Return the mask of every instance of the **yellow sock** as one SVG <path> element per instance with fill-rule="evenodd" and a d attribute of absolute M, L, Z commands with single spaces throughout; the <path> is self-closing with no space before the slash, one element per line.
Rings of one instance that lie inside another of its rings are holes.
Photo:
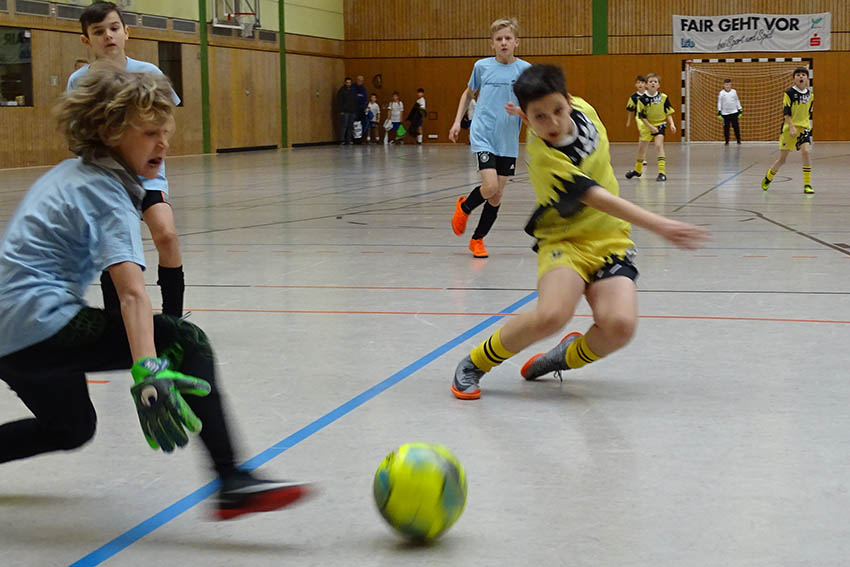
<path fill-rule="evenodd" d="M 777 172 L 770 168 L 766 174 L 765 177 L 769 182 L 772 181 L 775 176 Z"/>
<path fill-rule="evenodd" d="M 803 175 L 803 179 L 804 185 L 811 185 L 811 166 L 804 166 L 802 167 Z"/>
<path fill-rule="evenodd" d="M 657 162 L 658 172 L 664 174 L 666 173 L 666 160 L 665 156 L 658 156 L 657 158 Z"/>
<path fill-rule="evenodd" d="M 643 161 L 642 159 L 638 158 L 636 161 L 635 167 L 635 171 L 638 173 L 642 173 Z"/>
<path fill-rule="evenodd" d="M 567 349 L 566 356 L 566 362 L 570 369 L 577 369 L 582 367 L 599 359 L 600 357 L 593 353 L 587 344 L 585 336 L 581 336 L 570 344 Z"/>
<path fill-rule="evenodd" d="M 470 352 L 470 356 L 474 364 L 480 369 L 487 372 L 493 368 L 516 354 L 509 351 L 502 345 L 500 337 L 501 327 L 493 335 L 476 347 Z"/>

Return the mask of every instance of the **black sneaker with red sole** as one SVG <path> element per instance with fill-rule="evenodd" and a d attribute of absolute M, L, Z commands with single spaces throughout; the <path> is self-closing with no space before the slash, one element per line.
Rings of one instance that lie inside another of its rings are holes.
<path fill-rule="evenodd" d="M 216 496 L 214 517 L 219 520 L 230 520 L 246 514 L 274 511 L 288 506 L 306 497 L 314 492 L 314 487 L 309 482 L 279 481 L 258 479 L 249 473 L 241 471 L 222 480 L 222 487 Z"/>

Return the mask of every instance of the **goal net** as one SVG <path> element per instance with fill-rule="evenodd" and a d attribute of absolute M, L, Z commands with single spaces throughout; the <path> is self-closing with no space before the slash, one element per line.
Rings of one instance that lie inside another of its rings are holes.
<path fill-rule="evenodd" d="M 744 113 L 739 120 L 742 141 L 774 141 L 778 139 L 783 120 L 782 104 L 784 91 L 792 86 L 793 70 L 798 67 L 807 67 L 811 70 L 811 60 L 755 60 L 722 61 L 712 62 L 701 60 L 687 61 L 684 69 L 685 121 L 685 142 L 723 141 L 723 122 L 717 119 L 717 100 L 725 79 L 731 79 L 733 87 L 737 92 Z M 730 130 L 730 137 L 734 137 Z"/>

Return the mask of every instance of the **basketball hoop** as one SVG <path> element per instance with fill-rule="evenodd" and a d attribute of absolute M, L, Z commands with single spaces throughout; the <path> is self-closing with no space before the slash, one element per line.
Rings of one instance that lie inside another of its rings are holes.
<path fill-rule="evenodd" d="M 256 13 L 252 12 L 236 12 L 227 14 L 227 22 L 234 22 L 241 31 L 241 36 L 244 38 L 251 38 L 254 34 L 254 28 L 257 23 Z"/>

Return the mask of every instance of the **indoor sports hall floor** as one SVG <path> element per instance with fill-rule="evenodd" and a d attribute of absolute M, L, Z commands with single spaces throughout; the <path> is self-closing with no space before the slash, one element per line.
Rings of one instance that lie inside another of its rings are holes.
<path fill-rule="evenodd" d="M 209 480 L 198 441 L 171 457 L 150 451 L 141 435 L 124 372 L 92 375 L 91 394 L 99 413 L 98 435 L 82 450 L 0 465 L 0 563 L 3 567 L 68 565 L 303 566 L 415 565 L 726 566 L 840 566 L 850 557 L 850 433 L 848 354 L 850 330 L 850 144 L 816 143 L 812 197 L 801 194 L 800 156 L 793 154 L 767 194 L 758 185 L 777 149 L 772 144 L 668 146 L 668 182 L 655 183 L 653 158 L 643 180 L 621 180 L 633 160 L 633 144 L 611 147 L 622 195 L 652 210 L 711 228 L 713 238 L 701 251 L 682 251 L 637 228 L 640 318 L 636 339 L 619 354 L 558 379 L 524 384 L 518 369 L 529 355 L 552 346 L 560 335 L 522 353 L 485 377 L 480 401 L 457 401 L 448 389 L 456 364 L 507 317 L 534 304 L 536 258 L 522 229 L 534 205 L 524 163 L 508 188 L 495 229 L 487 239 L 491 258 L 474 260 L 448 226 L 457 196 L 470 192 L 478 177 L 467 145 L 332 147 L 168 159 L 168 171 L 187 275 L 186 308 L 213 341 L 230 410 L 246 458 L 266 476 L 316 480 L 320 495 L 293 509 L 222 524 L 208 521 Z M 466 512 L 441 541 L 425 548 L 406 545 L 385 526 L 371 499 L 374 469 L 393 447 L 413 440 L 447 445 L 467 468 L 469 492 Z M 25 190 L 45 169 L 0 171 L 0 226 L 4 226 Z M 28 414 L 11 390 L 0 389 L 0 415 L 5 422 Z M 587 329 L 589 310 L 583 303 L 569 329 Z M 146 273 L 155 306 L 159 301 L 154 270 Z M 92 286 L 89 298 L 99 305 L 100 290 Z M 149 240 L 148 264 L 157 257 Z"/>

